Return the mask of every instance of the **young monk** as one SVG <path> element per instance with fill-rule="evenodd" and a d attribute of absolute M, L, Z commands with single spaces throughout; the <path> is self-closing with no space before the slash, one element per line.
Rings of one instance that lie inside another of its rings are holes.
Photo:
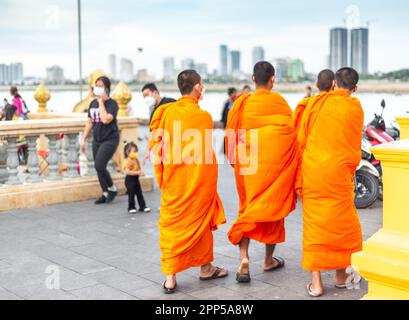
<path fill-rule="evenodd" d="M 335 84 L 335 75 L 333 71 L 327 69 L 320 72 L 317 79 L 316 85 L 320 94 L 334 90 Z M 296 135 L 298 135 L 301 123 L 301 119 L 308 104 L 314 97 L 312 95 L 301 100 L 294 111 L 292 115 L 295 128 L 296 132 Z"/>
<path fill-rule="evenodd" d="M 160 106 L 154 114 L 151 124 L 152 133 L 150 142 L 150 146 L 155 156 L 155 171 L 157 180 L 162 192 L 160 218 L 159 224 L 162 270 L 167 276 L 163 287 L 166 294 L 175 292 L 176 286 L 176 274 L 188 268 L 200 266 L 200 279 L 205 281 L 227 276 L 229 272 L 224 268 L 212 266 L 213 256 L 213 238 L 212 231 L 216 230 L 218 225 L 226 223 L 223 207 L 217 191 L 218 166 L 212 146 L 212 137 L 213 121 L 209 113 L 200 109 L 198 103 L 203 98 L 204 88 L 200 75 L 195 70 L 186 70 L 178 75 L 178 86 L 182 96 L 178 101 Z"/>
<path fill-rule="evenodd" d="M 291 117 L 291 109 L 283 97 L 277 93 L 271 91 L 275 82 L 275 68 L 268 62 L 261 61 L 255 65 L 253 77 L 256 87 L 255 93 L 241 96 L 235 103 L 229 114 L 227 128 L 235 133 L 234 138 L 226 136 L 226 145 L 229 160 L 234 169 L 239 199 L 239 208 L 238 217 L 228 233 L 229 240 L 235 245 L 239 245 L 241 262 L 236 277 L 237 282 L 247 282 L 251 281 L 249 266 L 250 257 L 248 252 L 250 239 L 266 244 L 265 260 L 263 267 L 265 271 L 272 271 L 284 266 L 284 259 L 272 256 L 276 245 L 285 241 L 284 219 L 295 209 L 296 201 L 296 195 L 294 191 L 294 182 L 299 159 L 296 137 Z M 243 161 L 243 145 L 246 154 L 250 154 L 250 162 Z M 252 132 L 257 138 L 252 140 Z"/>
<path fill-rule="evenodd" d="M 299 141 L 302 152 L 302 187 L 300 191 L 303 205 L 303 269 L 311 271 L 312 275 L 312 283 L 307 286 L 309 296 L 316 297 L 322 296 L 324 290 L 320 271 L 329 270 L 336 270 L 334 281 L 336 288 L 346 288 L 349 276 L 346 272 L 346 268 L 350 266 L 352 254 L 362 249 L 362 234 L 358 214 L 354 204 L 354 175 L 361 158 L 361 144 L 364 114 L 359 100 L 350 96 L 356 92 L 359 79 L 358 73 L 353 68 L 342 68 L 336 74 L 336 86 L 335 91 L 319 95 L 306 109 L 299 134 Z M 352 279 L 353 284 L 359 279 Z"/>

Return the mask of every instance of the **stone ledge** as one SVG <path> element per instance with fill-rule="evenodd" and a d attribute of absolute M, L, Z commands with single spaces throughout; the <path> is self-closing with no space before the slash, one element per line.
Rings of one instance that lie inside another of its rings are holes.
<path fill-rule="evenodd" d="M 0 186 L 0 212 L 16 209 L 39 207 L 55 204 L 76 202 L 89 200 L 98 198 L 101 194 L 101 191 L 97 177 L 83 177 L 76 179 L 65 179 L 61 181 L 53 182 L 48 182 L 37 184 L 27 184 L 15 186 Z M 113 180 L 118 189 L 120 195 L 124 195 L 126 191 L 124 184 L 124 174 L 113 174 Z M 153 192 L 153 177 L 147 176 L 140 179 L 142 187 L 144 192 Z"/>

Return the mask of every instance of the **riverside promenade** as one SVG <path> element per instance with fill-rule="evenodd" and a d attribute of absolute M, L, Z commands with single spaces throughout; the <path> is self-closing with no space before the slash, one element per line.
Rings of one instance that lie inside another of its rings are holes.
<path fill-rule="evenodd" d="M 164 295 L 161 290 L 164 277 L 161 273 L 157 223 L 159 218 L 160 193 L 156 185 L 153 193 L 145 193 L 145 199 L 153 211 L 148 214 L 128 215 L 127 210 L 127 197 L 119 197 L 112 205 L 96 206 L 90 201 L 11 211 L 0 213 L 0 299 L 82 299 L 237 299 L 241 300 L 256 299 L 270 300 L 281 299 L 309 299 L 305 288 L 311 276 L 301 269 L 302 239 L 302 218 L 300 204 L 286 222 L 287 241 L 277 247 L 276 254 L 286 260 L 286 268 L 267 274 L 262 269 L 264 247 L 252 241 L 250 253 L 252 282 L 248 284 L 238 284 L 235 280 L 236 269 L 239 263 L 238 248 L 233 247 L 228 240 L 226 234 L 236 216 L 238 202 L 232 168 L 223 163 L 219 167 L 219 193 L 223 202 L 228 223 L 215 232 L 215 263 L 226 267 L 231 272 L 229 277 L 208 282 L 199 282 L 197 268 L 186 271 L 178 275 L 178 292 L 173 295 Z M 353 300 L 361 298 L 367 291 L 367 281 L 362 281 L 360 289 L 344 290 L 336 289 L 332 284 L 332 272 L 327 272 L 323 274 L 326 293 L 321 299 Z M 377 202 L 373 207 L 359 212 L 365 240 L 382 226 L 382 203 Z M 57 275 L 59 289 L 47 289 L 50 275 Z M 142 155 L 146 145 L 146 133 L 142 129 L 140 145 Z M 153 174 L 152 165 L 148 165 L 144 168 L 147 174 Z M 214 148 L 219 152 L 222 148 L 218 145 Z"/>

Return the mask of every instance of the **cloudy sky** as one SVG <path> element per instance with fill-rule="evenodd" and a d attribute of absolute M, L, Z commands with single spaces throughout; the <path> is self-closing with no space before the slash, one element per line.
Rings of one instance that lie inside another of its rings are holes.
<path fill-rule="evenodd" d="M 365 26 L 370 22 L 370 71 L 387 71 L 400 68 L 409 67 L 409 22 L 408 18 L 409 4 L 408 0 L 363 0 L 359 1 L 343 0 L 334 1 L 322 0 L 292 0 L 282 1 L 260 0 L 245 1 L 233 0 L 124 0 L 110 1 L 82 0 L 84 74 L 98 68 L 108 69 L 108 54 L 114 53 L 119 57 L 132 58 L 136 69 L 144 67 L 158 77 L 162 77 L 162 58 L 173 55 L 177 61 L 190 56 L 197 62 L 207 62 L 211 70 L 219 67 L 218 45 L 224 42 L 231 49 L 242 50 L 242 71 L 249 71 L 251 67 L 251 50 L 253 46 L 264 46 L 267 59 L 284 56 L 298 57 L 304 60 L 307 71 L 316 72 L 324 67 L 329 48 L 329 28 L 343 25 L 347 17 L 348 24 Z M 56 64 L 64 67 L 66 76 L 73 79 L 78 77 L 77 11 L 76 0 L 0 0 L 0 63 L 24 62 L 25 75 L 44 76 L 46 67 Z M 139 46 L 145 49 L 143 53 L 138 53 Z"/>

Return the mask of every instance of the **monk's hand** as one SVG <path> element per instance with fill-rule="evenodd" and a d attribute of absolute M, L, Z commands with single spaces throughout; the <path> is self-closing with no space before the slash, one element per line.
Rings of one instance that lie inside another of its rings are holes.
<path fill-rule="evenodd" d="M 140 171 L 139 174 L 139 176 L 144 177 L 145 175 L 146 174 L 142 171 Z"/>

